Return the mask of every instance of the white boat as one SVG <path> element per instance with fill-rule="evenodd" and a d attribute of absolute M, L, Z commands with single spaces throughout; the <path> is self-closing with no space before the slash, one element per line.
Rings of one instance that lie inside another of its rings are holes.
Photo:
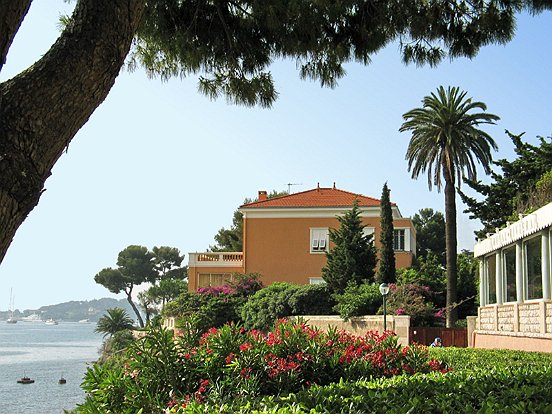
<path fill-rule="evenodd" d="M 58 322 L 55 320 L 51 318 L 47 320 L 46 320 L 45 324 L 48 325 L 58 325 Z"/>
<path fill-rule="evenodd" d="M 14 314 L 14 299 L 12 289 L 10 289 L 10 300 L 9 309 L 10 315 L 6 322 L 10 324 L 14 324 L 17 323 L 17 319 L 15 319 Z"/>
<path fill-rule="evenodd" d="M 33 312 L 33 314 L 23 317 L 20 318 L 21 321 L 28 322 L 42 322 L 41 316 Z"/>
<path fill-rule="evenodd" d="M 77 321 L 82 324 L 90 323 L 90 320 L 88 319 L 84 319 Z"/>

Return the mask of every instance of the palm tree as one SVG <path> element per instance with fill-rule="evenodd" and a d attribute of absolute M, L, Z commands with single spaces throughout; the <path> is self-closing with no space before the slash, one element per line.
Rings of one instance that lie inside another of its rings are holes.
<path fill-rule="evenodd" d="M 117 308 L 111 308 L 107 310 L 107 314 L 105 314 L 99 319 L 96 327 L 94 332 L 103 333 L 104 337 L 108 335 L 112 336 L 116 333 L 128 329 L 132 329 L 134 321 L 133 320 L 124 309 L 115 307 Z"/>
<path fill-rule="evenodd" d="M 476 181 L 476 161 L 480 163 L 486 173 L 490 173 L 490 165 L 492 161 L 491 149 L 497 151 L 497 145 L 487 133 L 477 127 L 482 124 L 494 124 L 500 117 L 485 112 L 487 108 L 485 103 L 473 101 L 457 87 L 447 87 L 439 86 L 437 92 L 423 98 L 423 107 L 413 109 L 403 115 L 404 122 L 398 131 L 413 131 L 406 155 L 409 170 L 414 178 L 427 171 L 429 190 L 434 184 L 440 192 L 444 178 L 445 190 L 446 256 L 447 273 L 446 314 L 446 327 L 453 327 L 457 319 L 455 304 L 457 297 L 457 242 L 455 188 L 458 179 L 458 186 L 464 176 Z M 481 112 L 468 113 L 473 110 L 480 110 Z"/>

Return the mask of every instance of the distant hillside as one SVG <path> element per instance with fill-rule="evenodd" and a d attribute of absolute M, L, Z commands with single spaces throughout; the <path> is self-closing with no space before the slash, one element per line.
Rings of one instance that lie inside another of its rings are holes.
<path fill-rule="evenodd" d="M 88 319 L 92 322 L 97 322 L 99 318 L 105 314 L 108 309 L 116 307 L 122 308 L 126 310 L 133 320 L 136 316 L 126 299 L 103 298 L 87 301 L 72 301 L 53 305 L 43 306 L 38 309 L 27 309 L 22 312 L 16 310 L 14 315 L 17 319 L 34 314 L 39 315 L 43 321 L 52 318 L 61 321 L 79 321 L 84 319 Z M 6 320 L 8 317 L 8 312 L 0 312 L 0 320 Z"/>

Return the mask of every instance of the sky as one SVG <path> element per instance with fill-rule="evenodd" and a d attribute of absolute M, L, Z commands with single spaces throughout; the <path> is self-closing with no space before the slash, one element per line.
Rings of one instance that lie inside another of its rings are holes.
<path fill-rule="evenodd" d="M 552 14 L 548 12 L 537 16 L 520 15 L 516 36 L 509 44 L 484 47 L 475 59 L 446 60 L 436 68 L 405 66 L 395 44 L 374 55 L 369 66 L 352 63 L 345 66 L 347 73 L 335 89 L 323 88 L 317 82 L 300 80 L 294 61 L 277 61 L 270 67 L 280 96 L 271 109 L 241 107 L 228 104 L 224 98 L 214 101 L 197 92 L 197 77 L 164 81 L 148 79 L 142 70 L 121 73 L 108 97 L 79 132 L 55 166 L 40 201 L 18 231 L 0 268 L 0 311 L 8 308 L 12 288 L 17 308 L 23 310 L 73 300 L 88 300 L 104 297 L 124 298 L 124 294 L 114 295 L 93 281 L 96 274 L 105 267 L 116 267 L 117 254 L 129 245 L 177 247 L 188 259 L 188 252 L 206 251 L 219 228 L 231 226 L 233 212 L 247 198 L 255 198 L 259 190 L 300 191 L 335 185 L 340 189 L 378 198 L 386 181 L 391 191 L 391 201 L 396 202 L 403 216 L 410 217 L 424 207 L 444 212 L 444 194 L 428 190 L 426 175 L 413 181 L 404 158 L 411 135 L 398 132 L 404 112 L 421 106 L 421 100 L 440 86 L 458 86 L 475 100 L 486 102 L 489 112 L 501 117 L 497 125 L 485 127 L 500 147 L 494 158 L 514 159 L 513 145 L 504 132 L 522 133 L 528 142 L 538 144 L 537 136 L 551 136 L 552 48 L 548 45 L 552 34 Z M 59 36 L 58 16 L 74 7 L 61 0 L 35 0 L 12 46 L 0 76 L 0 83 L 22 71 L 43 55 Z M 481 228 L 479 221 L 469 219 L 458 197 L 458 248 L 473 250 L 475 230 Z M 480 168 L 480 179 L 489 181 Z"/>

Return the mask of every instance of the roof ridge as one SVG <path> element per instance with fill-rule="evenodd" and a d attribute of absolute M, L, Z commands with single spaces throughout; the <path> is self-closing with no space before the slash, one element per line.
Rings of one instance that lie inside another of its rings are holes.
<path fill-rule="evenodd" d="M 335 195 L 340 194 L 343 196 L 353 197 L 357 199 L 364 200 L 364 203 L 369 202 L 367 203 L 381 204 L 381 200 L 374 197 L 367 196 L 359 193 L 355 193 L 334 187 L 320 187 L 318 186 L 312 189 L 301 191 L 296 193 L 283 195 L 262 200 L 257 200 L 249 203 L 245 203 L 240 206 L 240 208 L 257 207 L 274 204 L 274 202 L 281 202 L 285 203 L 287 199 L 292 200 L 296 198 L 307 197 L 311 194 L 315 194 L 323 192 L 329 194 L 334 193 Z"/>

